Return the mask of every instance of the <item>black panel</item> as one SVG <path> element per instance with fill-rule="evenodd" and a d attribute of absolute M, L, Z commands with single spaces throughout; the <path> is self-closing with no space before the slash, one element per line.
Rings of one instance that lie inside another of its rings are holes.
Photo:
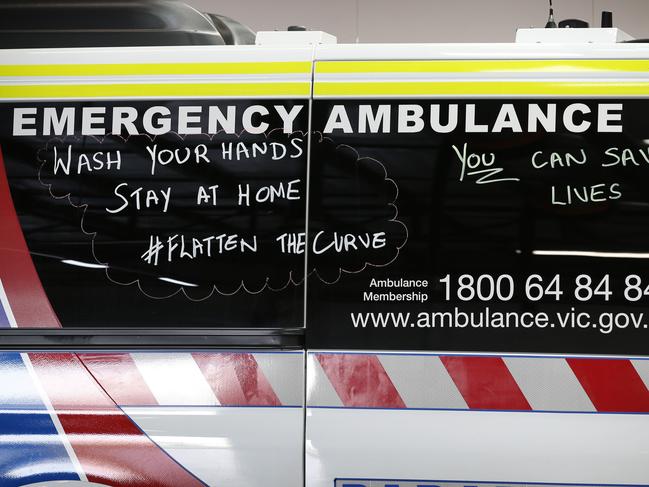
<path fill-rule="evenodd" d="M 626 258 L 619 254 L 649 252 L 649 100 L 578 100 L 588 105 L 592 114 L 576 115 L 575 122 L 590 121 L 592 126 L 582 133 L 566 130 L 560 116 L 572 100 L 514 100 L 523 133 L 465 133 L 465 104 L 475 104 L 477 122 L 492 126 L 503 104 L 512 100 L 403 100 L 429 109 L 431 104 L 439 104 L 441 113 L 446 115 L 450 103 L 459 105 L 458 128 L 445 135 L 430 129 L 428 109 L 424 115 L 425 128 L 417 133 L 397 133 L 397 102 L 358 100 L 344 101 L 353 131 L 347 134 L 338 129 L 320 144 L 315 142 L 311 168 L 310 238 L 325 226 L 331 231 L 358 234 L 385 232 L 387 244 L 379 250 L 350 250 L 309 256 L 309 268 L 324 269 L 322 279 L 310 279 L 308 288 L 307 341 L 311 348 L 406 349 L 414 350 L 639 353 L 648 353 L 649 295 L 633 301 L 624 297 L 627 275 L 636 274 L 649 286 L 649 258 Z M 486 313 L 490 312 L 545 313 L 556 323 L 558 311 L 568 320 L 566 326 L 526 327 L 508 327 L 457 327 L 467 312 Z M 476 281 L 482 273 L 494 277 L 511 274 L 515 289 L 510 299 L 489 298 L 488 278 L 482 280 L 484 300 L 474 297 L 463 302 L 457 295 L 457 280 L 466 273 Z M 358 134 L 358 105 L 391 104 L 391 133 Z M 529 103 L 557 103 L 558 122 L 555 134 L 541 129 L 531 133 L 526 126 Z M 460 159 L 452 146 L 463 152 L 466 143 L 467 152 L 494 154 L 495 164 L 474 169 L 502 168 L 501 172 L 461 176 Z M 623 103 L 622 116 L 623 133 L 603 133 L 597 129 L 597 103 Z M 563 294 L 557 302 L 550 293 L 537 302 L 525 296 L 526 280 L 535 273 L 541 276 L 546 287 L 559 274 Z M 583 302 L 575 297 L 576 280 L 580 274 L 590 274 L 593 291 L 608 273 L 611 294 L 607 302 L 602 292 Z M 314 129 L 322 132 L 333 106 L 342 101 L 314 101 Z M 353 326 L 352 316 L 368 317 L 367 312 L 388 319 L 387 325 Z M 532 155 L 539 150 L 538 166 L 555 152 L 563 159 L 563 166 L 533 168 Z M 416 320 L 437 312 L 447 312 L 433 329 Z M 612 148 L 619 156 L 627 148 L 634 156 L 624 164 L 604 152 Z M 566 152 L 581 160 L 583 149 L 587 162 L 566 167 Z M 581 329 L 571 321 L 585 318 L 577 313 L 590 313 L 591 324 Z M 389 313 L 399 313 L 408 325 L 395 327 Z M 449 300 L 442 280 L 447 274 L 454 284 Z M 486 180 L 515 178 L 519 181 L 476 184 L 484 176 Z M 388 300 L 366 299 L 365 292 L 388 295 Z M 400 280 L 427 280 L 427 287 L 415 282 L 399 288 Z M 578 201 L 587 186 L 589 203 Z M 413 301 L 389 300 L 392 293 Z M 572 189 L 572 204 L 566 204 L 569 185 Z M 583 251 L 600 252 L 597 257 L 583 256 Z M 639 321 L 636 329 L 628 312 Z M 388 281 L 372 286 L 372 279 Z"/>
<path fill-rule="evenodd" d="M 304 231 L 307 109 L 304 102 L 290 134 L 282 131 L 283 124 L 274 107 L 279 104 L 289 110 L 295 105 L 289 101 L 191 102 L 156 102 L 17 104 L 37 109 L 37 136 L 12 136 L 13 104 L 0 108 L 0 141 L 15 207 L 33 260 L 47 294 L 64 327 L 167 327 L 303 327 L 304 291 L 303 287 L 304 255 L 281 253 L 276 237 L 282 233 Z M 80 136 L 82 107 L 106 107 L 105 124 L 110 132 L 114 106 L 131 106 L 140 114 L 136 124 L 141 134 L 144 115 L 151 106 L 165 106 L 172 115 L 154 117 L 155 125 L 170 121 L 170 132 L 158 136 L 140 135 Z M 64 108 L 74 109 L 75 135 L 42 136 L 43 107 L 54 107 L 62 114 Z M 235 133 L 209 133 L 209 107 L 237 110 Z M 199 122 L 193 123 L 204 135 L 177 135 L 179 110 L 188 105 L 202 109 Z M 269 115 L 257 113 L 252 118 L 253 124 L 268 123 L 267 133 L 255 135 L 242 131 L 242 112 L 251 105 L 264 106 Z M 254 195 L 259 189 L 262 201 L 270 193 L 262 188 L 287 188 L 290 181 L 295 181 L 291 199 L 275 193 L 274 201 L 255 202 Z M 239 186 L 250 189 L 250 204 L 239 200 Z M 139 210 L 132 192 L 142 187 Z M 152 243 L 162 249 L 156 255 L 146 254 Z M 121 164 L 106 165 L 109 155 L 115 162 L 119 150 Z M 205 190 L 201 204 L 196 203 L 201 185 Z M 163 158 L 153 167 L 151 152 Z M 177 159 L 165 165 L 172 153 L 177 153 Z M 216 185 L 217 199 L 213 201 L 211 187 Z M 69 155 L 72 161 L 68 175 L 66 166 Z M 55 169 L 55 159 L 65 163 Z M 164 194 L 170 195 L 167 207 Z"/>
<path fill-rule="evenodd" d="M 24 329 L 0 330 L 0 349 L 8 350 L 39 350 L 44 349 L 75 350 L 156 349 L 154 350 L 174 349 L 229 348 L 248 349 L 252 348 L 279 349 L 300 349 L 304 347 L 304 329 L 247 330 L 243 329 L 188 329 L 182 326 L 152 329 L 121 329 L 99 330 L 95 328 L 85 329 Z"/>

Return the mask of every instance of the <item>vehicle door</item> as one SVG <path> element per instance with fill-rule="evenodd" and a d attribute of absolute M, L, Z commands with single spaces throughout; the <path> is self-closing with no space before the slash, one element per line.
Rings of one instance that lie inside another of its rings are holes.
<path fill-rule="evenodd" d="M 309 280 L 307 298 L 307 382 L 306 475 L 308 487 L 392 487 L 478 485 L 648 484 L 648 454 L 644 439 L 649 432 L 649 363 L 647 359 L 648 213 L 647 184 L 649 152 L 647 49 L 636 45 L 401 45 L 320 46 L 316 51 L 309 212 Z"/>
<path fill-rule="evenodd" d="M 63 480 L 114 486 L 303 486 L 303 381 L 304 254 L 282 248 L 282 235 L 305 231 L 308 124 L 312 49 L 245 46 L 180 47 L 0 50 L 0 433 L 0 484 L 8 487 Z"/>

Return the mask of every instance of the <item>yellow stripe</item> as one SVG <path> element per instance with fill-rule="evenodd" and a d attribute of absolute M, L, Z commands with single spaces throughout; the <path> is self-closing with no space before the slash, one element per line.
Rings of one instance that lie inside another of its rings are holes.
<path fill-rule="evenodd" d="M 621 71 L 640 72 L 649 71 L 649 60 L 600 60 L 447 60 L 399 61 L 320 61 L 316 62 L 316 73 L 322 74 L 329 73 L 429 73 L 465 73 L 530 71 L 539 72 L 572 72 Z"/>
<path fill-rule="evenodd" d="M 140 97 L 196 97 L 255 96 L 310 96 L 310 82 L 288 82 L 286 83 L 234 83 L 138 84 L 97 84 L 57 85 L 0 85 L 0 98 L 6 99 L 53 98 L 51 99 L 63 98 L 67 99 L 112 97 L 117 98 Z"/>
<path fill-rule="evenodd" d="M 316 82 L 314 86 L 314 96 L 407 96 L 420 95 L 424 96 L 437 95 L 535 95 L 615 96 L 642 96 L 649 95 L 649 82 L 564 82 L 560 81 L 538 82 L 517 81 L 513 82 L 501 81 L 476 82 L 470 81 L 452 82 L 366 82 L 360 83 L 338 82 Z"/>
<path fill-rule="evenodd" d="M 311 72 L 311 62 L 246 62 L 212 63 L 155 63 L 133 64 L 67 64 L 33 65 L 0 65 L 0 76 L 79 76 L 158 75 L 212 75 L 235 74 L 280 74 L 301 73 L 306 74 Z"/>

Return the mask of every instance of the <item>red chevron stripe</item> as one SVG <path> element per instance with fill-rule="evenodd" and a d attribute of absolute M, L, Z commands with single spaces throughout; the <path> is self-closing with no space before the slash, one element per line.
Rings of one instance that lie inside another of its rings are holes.
<path fill-rule="evenodd" d="M 77 355 L 89 371 L 115 403 L 121 406 L 154 406 L 158 403 L 139 371 L 132 357 L 127 353 L 85 353 Z"/>
<path fill-rule="evenodd" d="M 597 359 L 574 359 L 566 359 L 597 411 L 604 412 L 649 412 L 649 391 L 629 360 Z"/>
<path fill-rule="evenodd" d="M 61 327 L 58 319 L 52 308 L 43 288 L 33 263 L 18 220 L 13 203 L 5 169 L 1 148 L 0 151 L 0 249 L 0 276 L 18 327 Z"/>
<path fill-rule="evenodd" d="M 73 448 L 89 481 L 119 487 L 196 487 L 204 485 L 159 448 L 117 407 L 97 384 L 75 355 L 68 353 L 30 353 L 29 356 L 36 372 L 57 414 Z"/>
<path fill-rule="evenodd" d="M 445 356 L 440 358 L 470 409 L 507 410 L 532 410 L 530 405 L 502 359 L 497 357 Z"/>
<path fill-rule="evenodd" d="M 211 388 L 222 405 L 275 406 L 280 406 L 281 403 L 268 380 L 258 365 L 253 355 L 249 353 L 192 353 L 193 357 Z"/>
<path fill-rule="evenodd" d="M 376 355 L 350 354 L 316 354 L 316 357 L 344 405 L 348 407 L 406 408 L 405 404 L 391 380 Z"/>

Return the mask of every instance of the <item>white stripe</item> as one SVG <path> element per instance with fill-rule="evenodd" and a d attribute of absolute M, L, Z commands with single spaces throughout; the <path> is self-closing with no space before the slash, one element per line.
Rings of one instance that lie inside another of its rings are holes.
<path fill-rule="evenodd" d="M 192 73 L 173 75 L 112 75 L 90 76 L 0 76 L 2 85 L 33 85 L 37 84 L 56 85 L 61 84 L 65 85 L 72 84 L 144 84 L 171 83 L 175 84 L 232 83 L 260 83 L 283 82 L 310 82 L 311 78 L 310 72 L 305 73 L 265 74 L 190 74 Z"/>
<path fill-rule="evenodd" d="M 422 356 L 416 355 L 408 356 L 386 355 L 377 356 L 408 408 L 462 409 L 469 409 L 466 403 L 438 356 Z"/>
<path fill-rule="evenodd" d="M 7 296 L 5 292 L 3 284 L 0 278 L 0 301 L 9 322 L 11 328 L 16 328 L 17 324 L 14 316 Z"/>
<path fill-rule="evenodd" d="M 299 408 L 221 408 L 217 407 L 195 408 L 172 407 L 158 408 L 125 407 L 124 411 L 154 442 L 177 462 L 208 485 L 234 487 L 266 486 L 271 487 L 303 487 L 302 465 L 303 411 Z"/>
<path fill-rule="evenodd" d="M 81 481 L 88 481 L 87 477 L 80 463 L 55 410 L 35 371 L 27 353 L 20 353 L 21 357 L 36 389 L 42 401 L 45 406 L 56 429 L 59 437 L 68 455 L 75 470 Z"/>
<path fill-rule="evenodd" d="M 304 358 L 303 354 L 287 353 L 283 354 L 277 353 L 258 353 L 253 355 L 259 367 L 269 382 L 273 390 L 279 399 L 281 404 L 285 406 L 299 406 L 303 405 L 303 382 Z"/>
<path fill-rule="evenodd" d="M 14 415 L 25 414 L 34 414 L 36 409 L 39 414 L 43 402 L 26 367 L 16 365 L 10 361 L 6 362 L 1 357 L 6 354 L 4 351 L 0 356 L 0 404 L 9 407 L 0 409 L 0 414 L 10 414 Z M 22 409 L 15 409 L 19 405 Z M 13 356 L 14 352 L 8 352 Z M 45 414 L 46 410 L 41 412 Z"/>
<path fill-rule="evenodd" d="M 572 370 L 564 359 L 524 358 L 505 357 L 504 360 L 509 370 L 526 398 L 534 410 L 553 411 L 595 411 L 595 408 Z"/>
<path fill-rule="evenodd" d="M 315 354 L 309 352 L 307 360 L 307 406 L 319 406 L 342 407 L 343 403 L 328 378 L 321 365 L 317 359 Z"/>
<path fill-rule="evenodd" d="M 219 402 L 191 355 L 187 353 L 160 354 L 156 353 L 133 353 L 131 355 L 137 367 L 154 396 L 160 405 L 218 405 Z"/>
<path fill-rule="evenodd" d="M 0 95 L 0 101 L 13 101 L 28 100 L 31 102 L 43 101 L 64 100 L 84 101 L 86 100 L 95 101 L 99 100 L 104 101 L 124 101 L 125 98 L 136 100 L 164 100 L 168 101 L 170 97 L 168 95 L 152 96 L 89 96 L 83 97 L 79 96 L 71 97 L 30 97 L 2 98 Z M 308 99 L 309 94 L 298 94 L 295 93 L 286 95 L 284 94 L 275 95 L 271 94 L 253 95 L 248 94 L 244 95 L 203 95 L 199 96 L 193 95 L 173 96 L 174 101 L 178 100 L 229 99 L 243 99 L 247 100 L 258 99 L 278 100 L 295 99 Z"/>
<path fill-rule="evenodd" d="M 165 75 L 131 75 L 109 76 L 23 76 L 0 76 L 1 86 L 41 85 L 54 86 L 80 85 L 147 84 L 226 84 L 239 83 L 249 85 L 264 83 L 290 83 L 295 82 L 310 83 L 310 73 L 290 73 L 286 74 L 240 75 Z"/>
<path fill-rule="evenodd" d="M 253 62 L 311 62 L 313 46 L 296 46 L 288 48 L 252 45 L 249 46 L 176 46 L 172 49 L 165 47 L 150 46 L 117 48 L 113 47 L 46 49 L 0 49 L 0 63 L 11 65 L 43 65 L 46 58 L 46 64 L 109 64 L 188 63 Z"/>
<path fill-rule="evenodd" d="M 631 362 L 647 388 L 649 389 L 649 360 L 632 360 Z"/>

